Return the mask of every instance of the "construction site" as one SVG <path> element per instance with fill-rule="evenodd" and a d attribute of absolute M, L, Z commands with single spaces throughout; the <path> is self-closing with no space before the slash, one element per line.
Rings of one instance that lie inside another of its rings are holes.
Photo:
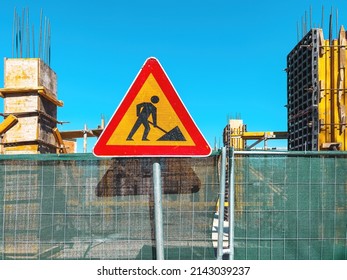
<path fill-rule="evenodd" d="M 287 131 L 248 131 L 247 126 L 241 118 L 233 119 L 221 130 L 223 148 L 213 150 L 209 157 L 159 157 L 161 167 L 162 197 L 165 259 L 181 260 L 185 259 L 204 260 L 229 258 L 242 260 L 295 259 L 347 259 L 347 130 L 346 126 L 347 84 L 346 62 L 347 33 L 341 25 L 338 38 L 326 37 L 321 28 L 310 28 L 287 56 Z M 85 148 L 89 138 L 99 138 L 106 126 L 103 118 L 97 128 L 65 131 L 58 129 L 58 111 L 64 104 L 57 92 L 57 74 L 50 66 L 49 57 L 25 57 L 17 50 L 14 58 L 4 58 L 4 84 L 0 91 L 4 105 L 0 132 L 0 259 L 98 260 L 103 259 L 149 260 L 157 258 L 155 233 L 152 164 L 159 159 L 152 157 L 98 157 L 84 149 L 84 153 L 77 153 L 77 140 L 82 138 Z M 283 150 L 268 149 L 267 142 L 285 140 L 288 146 Z M 49 31 L 45 42 L 49 44 Z"/>

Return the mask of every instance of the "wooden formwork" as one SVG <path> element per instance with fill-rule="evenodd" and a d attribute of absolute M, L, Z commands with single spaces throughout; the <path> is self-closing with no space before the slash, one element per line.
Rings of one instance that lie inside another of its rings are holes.
<path fill-rule="evenodd" d="M 39 153 L 56 153 L 57 147 L 56 141 L 52 130 L 57 126 L 57 107 L 63 105 L 62 101 L 57 100 L 57 78 L 52 69 L 39 59 L 33 58 L 27 59 L 5 59 L 5 75 L 4 88 L 0 90 L 0 94 L 4 99 L 4 116 L 13 115 L 18 119 L 18 123 L 5 133 L 2 140 L 3 147 L 2 151 L 6 154 Z"/>

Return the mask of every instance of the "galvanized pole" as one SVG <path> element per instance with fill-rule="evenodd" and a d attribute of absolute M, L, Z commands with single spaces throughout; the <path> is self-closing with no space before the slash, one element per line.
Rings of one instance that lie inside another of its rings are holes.
<path fill-rule="evenodd" d="M 154 162 L 153 167 L 153 172 L 154 194 L 154 198 L 155 230 L 156 248 L 156 252 L 157 260 L 164 260 L 164 246 L 163 221 L 163 216 L 162 211 L 163 213 L 162 204 L 162 198 L 161 175 L 161 170 L 159 162 Z"/>
<path fill-rule="evenodd" d="M 218 230 L 217 251 L 217 260 L 221 260 L 223 256 L 223 249 L 224 221 L 224 206 L 225 198 L 226 166 L 226 147 L 222 147 L 222 156 L 220 168 L 220 185 L 219 204 L 218 225 Z"/>
<path fill-rule="evenodd" d="M 235 186 L 234 171 L 235 173 L 234 165 L 235 161 L 234 156 L 234 149 L 235 148 L 231 147 L 230 156 L 231 159 L 230 164 L 231 168 L 230 170 L 229 191 L 229 243 L 229 260 L 234 260 L 234 227 L 235 207 Z"/>
<path fill-rule="evenodd" d="M 83 153 L 87 153 L 87 126 L 85 123 L 83 133 Z"/>

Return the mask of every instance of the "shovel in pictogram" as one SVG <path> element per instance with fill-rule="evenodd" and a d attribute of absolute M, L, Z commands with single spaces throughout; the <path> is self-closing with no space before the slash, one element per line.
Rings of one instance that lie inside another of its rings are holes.
<path fill-rule="evenodd" d="M 165 134 L 158 139 L 156 140 L 159 141 L 186 141 L 185 137 L 184 136 L 178 126 L 175 127 L 169 131 L 167 131 L 162 128 L 158 126 L 154 126 L 152 122 L 148 122 L 152 125 L 160 130 L 165 133 Z"/>

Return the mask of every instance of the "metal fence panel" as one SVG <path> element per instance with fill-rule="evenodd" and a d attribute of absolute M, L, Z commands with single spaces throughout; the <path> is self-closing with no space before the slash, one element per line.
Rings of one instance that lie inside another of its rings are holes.
<path fill-rule="evenodd" d="M 236 153 L 235 162 L 235 259 L 347 259 L 347 157 L 346 153 L 335 154 L 309 153 L 288 153 L 284 154 L 270 153 Z"/>
<path fill-rule="evenodd" d="M 153 158 L 98 159 L 91 155 L 64 155 L 0 156 L 0 259 L 155 259 L 154 217 L 152 168 Z M 238 152 L 235 157 L 234 164 L 235 200 L 235 246 L 234 259 L 347 259 L 347 153 L 242 153 Z M 160 158 L 163 191 L 164 249 L 165 259 L 216 259 L 212 238 L 212 228 L 219 188 L 219 155 L 214 155 L 207 158 Z"/>
<path fill-rule="evenodd" d="M 1 156 L 0 164 L 0 259 L 155 259 L 154 216 L 152 171 L 153 158 L 98 159 L 89 154 L 66 156 L 47 155 L 33 156 Z M 213 156 L 206 158 L 187 159 L 183 158 L 160 158 L 162 172 L 165 259 L 214 259 L 215 255 L 211 238 L 213 220 L 218 193 L 217 156 Z"/>

